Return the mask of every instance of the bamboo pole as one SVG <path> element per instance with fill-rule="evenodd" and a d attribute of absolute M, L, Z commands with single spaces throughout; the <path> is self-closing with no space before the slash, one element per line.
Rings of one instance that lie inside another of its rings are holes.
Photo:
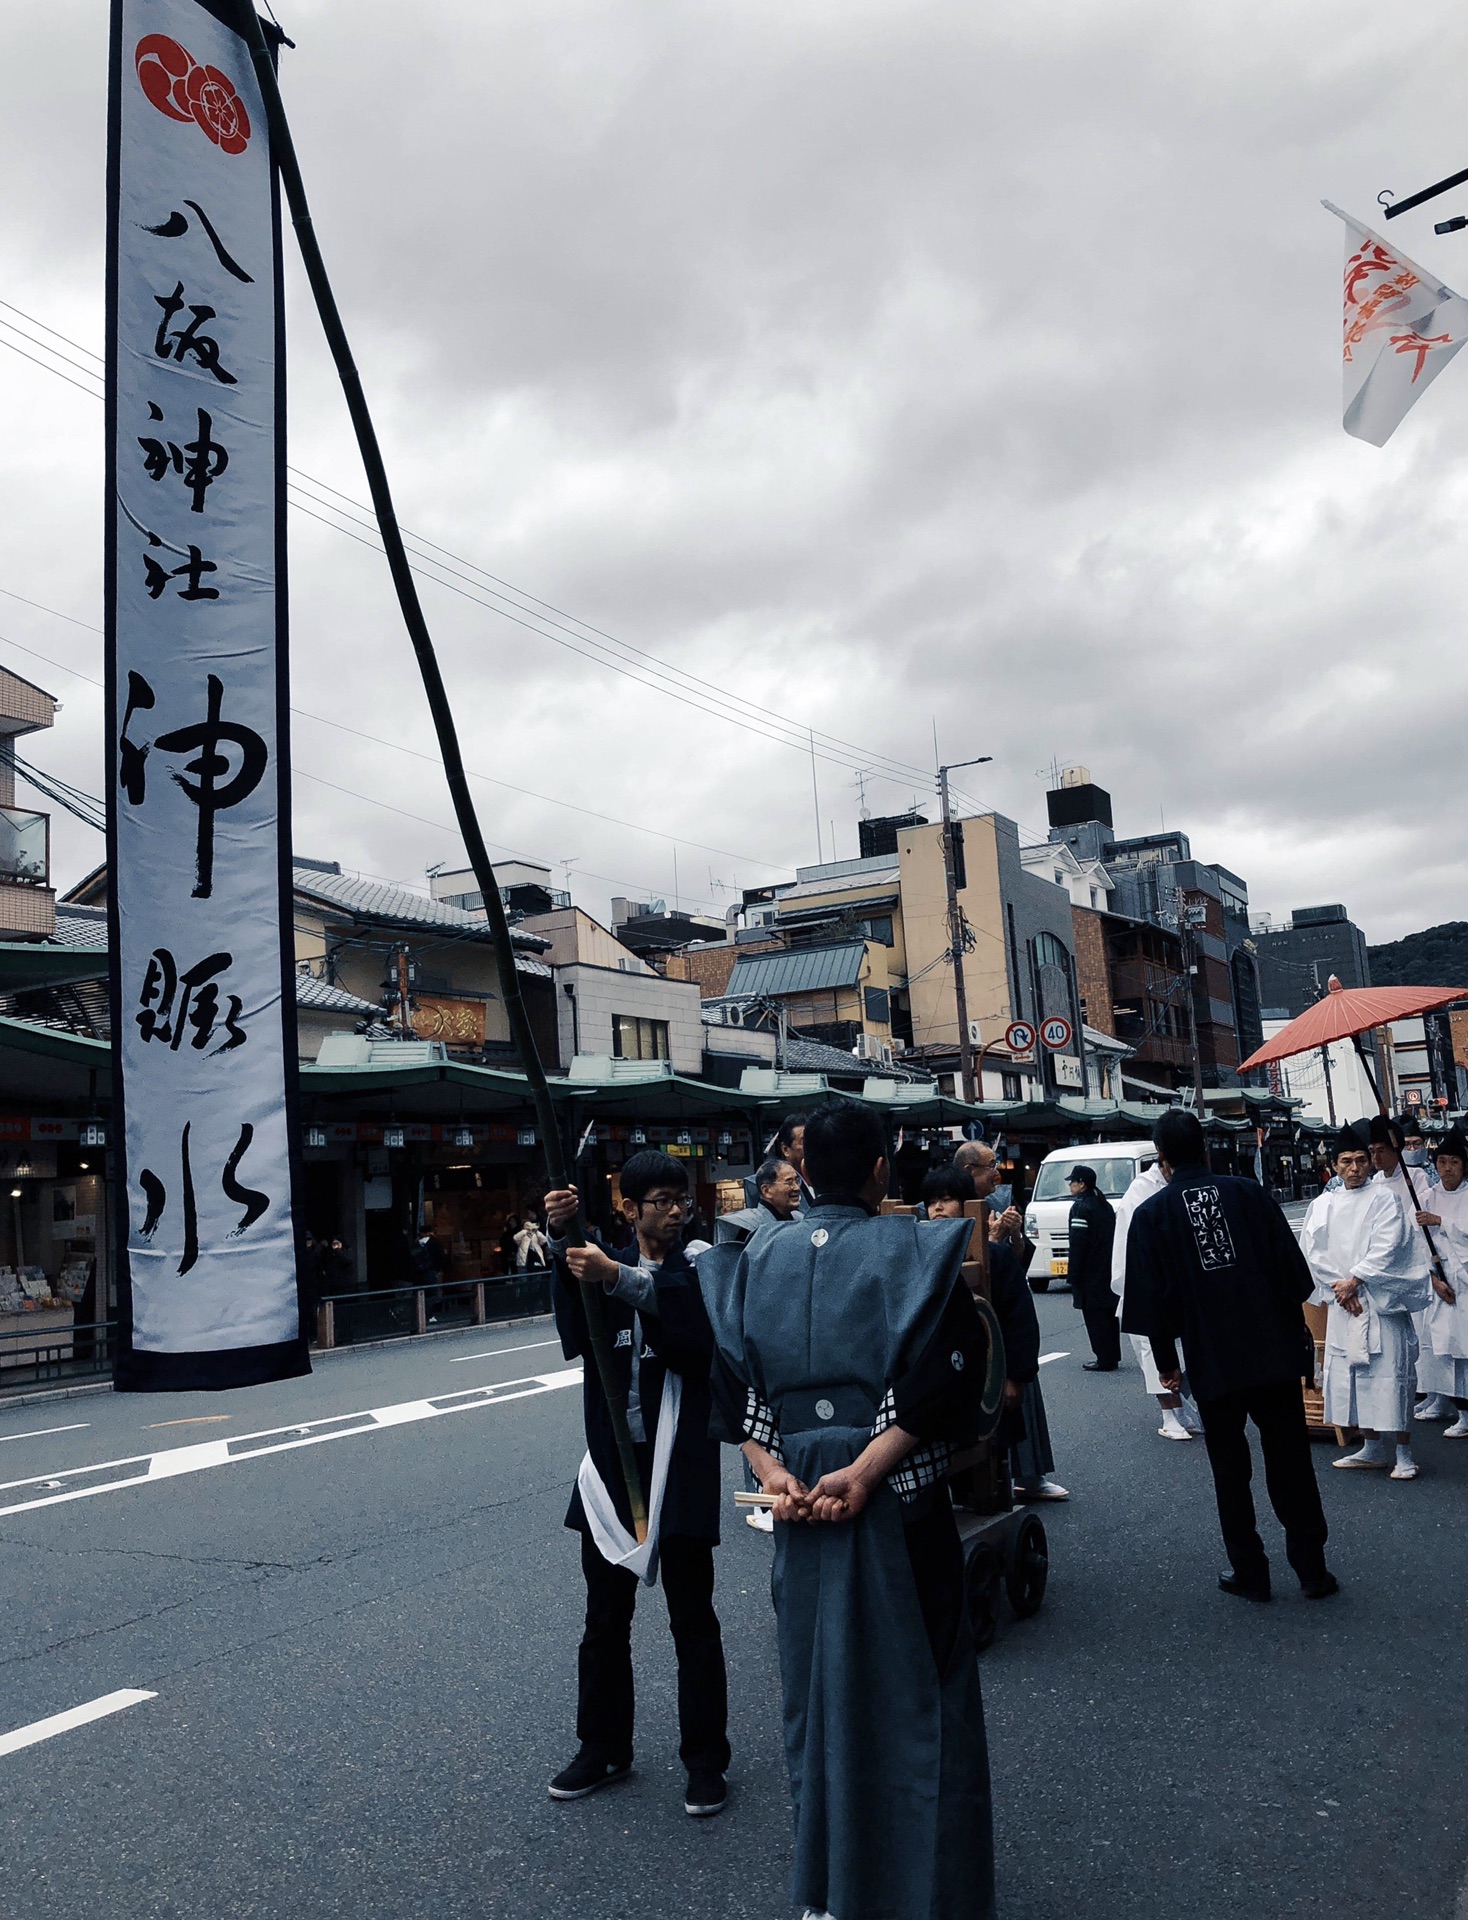
<path fill-rule="evenodd" d="M 511 1036 L 531 1093 L 551 1187 L 565 1187 L 568 1178 L 555 1110 L 521 992 L 509 926 L 469 788 L 452 711 L 395 512 L 385 466 L 363 388 L 317 240 L 271 54 L 251 0 L 242 0 L 239 13 L 266 108 L 274 159 L 298 241 L 305 270 L 341 384 L 363 463 L 378 527 L 407 631 L 416 657 L 440 749 L 455 816 L 487 914 Z M 595 1366 L 609 1411 L 635 1534 L 640 1542 L 647 1536 L 646 1505 L 627 1421 L 625 1401 L 613 1374 L 601 1285 L 582 1283 L 581 1293 Z M 580 1212 L 566 1234 L 573 1247 L 586 1244 Z"/>

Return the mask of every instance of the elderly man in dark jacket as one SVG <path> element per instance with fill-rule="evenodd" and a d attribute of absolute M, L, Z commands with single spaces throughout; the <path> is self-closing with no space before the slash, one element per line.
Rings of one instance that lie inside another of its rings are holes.
<path fill-rule="evenodd" d="M 1309 1268 L 1282 1211 L 1255 1181 L 1210 1173 L 1198 1118 L 1173 1108 L 1159 1121 L 1152 1137 L 1169 1184 L 1141 1205 L 1131 1221 L 1127 1242 L 1123 1327 L 1149 1338 L 1163 1387 L 1174 1393 L 1182 1384 L 1176 1341 L 1185 1343 L 1190 1383 L 1199 1408 L 1231 1572 L 1218 1576 L 1222 1591 L 1261 1602 L 1271 1597 L 1269 1564 L 1258 1531 L 1250 1488 L 1252 1465 L 1246 1424 L 1251 1418 L 1259 1432 L 1270 1502 L 1285 1531 L 1286 1555 L 1308 1598 L 1323 1598 L 1339 1590 L 1324 1561 L 1327 1530 L 1309 1448 L 1300 1383 L 1314 1359 L 1301 1309 L 1314 1287 Z"/>
<path fill-rule="evenodd" d="M 1068 1274 L 1074 1306 L 1082 1312 L 1094 1359 L 1084 1364 L 1087 1371 L 1115 1371 L 1120 1366 L 1120 1335 L 1116 1299 L 1111 1287 L 1111 1265 L 1116 1216 L 1109 1202 L 1097 1190 L 1097 1175 L 1089 1165 L 1076 1165 L 1068 1178 L 1073 1201 L 1069 1217 Z"/>

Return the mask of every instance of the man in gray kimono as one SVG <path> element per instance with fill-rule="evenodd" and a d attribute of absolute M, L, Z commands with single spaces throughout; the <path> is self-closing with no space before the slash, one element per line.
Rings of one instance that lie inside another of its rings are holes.
<path fill-rule="evenodd" d="M 791 1897 L 809 1913 L 839 1920 L 992 1920 L 994 1909 L 991 1807 L 981 1688 L 963 1597 L 962 1554 L 945 1477 L 954 1452 L 994 1429 L 1002 1406 L 1004 1359 L 996 1324 L 972 1298 L 961 1274 L 971 1223 L 878 1215 L 889 1177 L 883 1129 L 872 1110 L 840 1101 L 807 1118 L 804 1162 L 817 1197 L 804 1218 L 768 1227 L 743 1247 L 714 1247 L 697 1270 L 714 1333 L 713 1433 L 742 1447 L 766 1491 L 776 1496 L 774 1595 L 779 1637 L 786 1751 L 797 1833 Z"/>

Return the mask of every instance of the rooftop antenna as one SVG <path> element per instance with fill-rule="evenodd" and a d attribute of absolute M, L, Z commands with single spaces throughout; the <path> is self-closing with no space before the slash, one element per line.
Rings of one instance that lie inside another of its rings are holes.
<path fill-rule="evenodd" d="M 858 769 L 854 778 L 854 784 L 857 788 L 859 808 L 859 817 L 863 820 L 870 819 L 871 815 L 867 803 L 865 788 L 865 782 L 868 774 L 866 769 Z"/>

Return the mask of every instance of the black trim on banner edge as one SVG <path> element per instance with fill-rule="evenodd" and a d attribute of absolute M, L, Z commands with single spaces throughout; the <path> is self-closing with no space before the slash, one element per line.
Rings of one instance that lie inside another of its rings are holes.
<path fill-rule="evenodd" d="M 275 494 L 276 726 L 278 902 L 283 1077 L 287 1147 L 287 1191 L 296 1286 L 298 1336 L 307 1355 L 303 1371 L 310 1373 L 307 1276 L 306 1272 L 300 1064 L 295 982 L 293 871 L 293 816 L 291 774 L 290 678 L 290 633 L 287 474 L 287 379 L 282 212 L 279 172 L 269 143 L 275 285 L 274 318 L 276 431 Z M 270 143 L 268 114 L 263 131 Z"/>
<path fill-rule="evenodd" d="M 117 402 L 122 49 L 126 0 L 111 0 L 108 109 L 106 278 L 104 520 L 104 652 L 106 841 L 111 1080 L 111 1097 L 108 1119 L 113 1181 L 113 1266 L 118 1328 L 118 1366 L 131 1350 L 133 1322 L 129 1247 L 131 1224 L 122 1051 L 123 1020 L 120 916 L 116 880 L 118 868 L 117 707 Z"/>
<path fill-rule="evenodd" d="M 311 1366 L 304 1339 L 253 1347 L 200 1352 L 164 1352 L 137 1349 L 119 1357 L 112 1383 L 116 1392 L 174 1392 L 227 1390 L 261 1385 L 311 1374 Z"/>

